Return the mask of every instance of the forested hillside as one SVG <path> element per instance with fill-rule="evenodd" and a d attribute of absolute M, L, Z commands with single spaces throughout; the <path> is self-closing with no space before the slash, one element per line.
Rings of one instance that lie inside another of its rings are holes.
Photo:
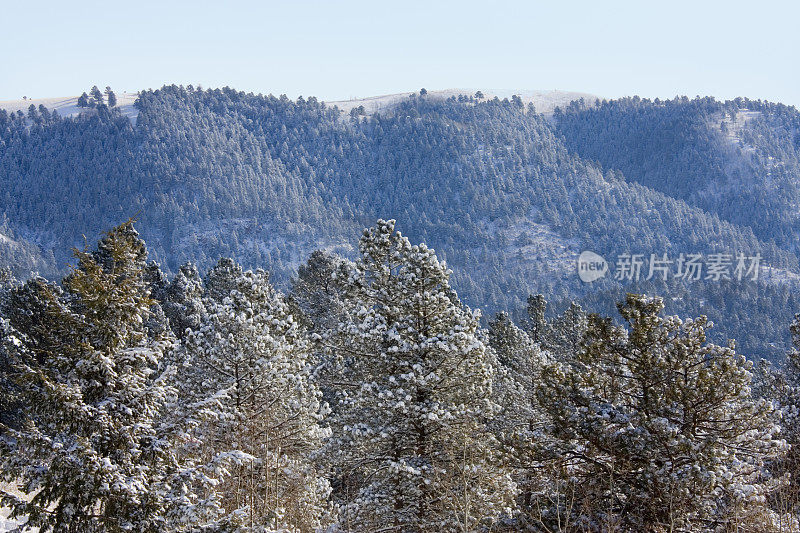
<path fill-rule="evenodd" d="M 620 100 L 591 103 L 577 101 L 555 115 L 557 128 L 569 150 L 589 160 L 598 161 L 606 168 L 619 170 L 625 179 L 670 194 L 735 224 L 751 228 L 761 240 L 773 240 L 783 247 L 796 251 L 800 242 L 800 218 L 797 213 L 800 202 L 800 115 L 794 107 L 742 98 L 726 102 L 718 102 L 711 98 L 689 100 L 685 98 L 665 101 L 625 98 Z"/>
<path fill-rule="evenodd" d="M 574 261 L 584 248 L 603 254 L 611 264 L 620 253 L 664 254 L 727 252 L 760 253 L 769 269 L 758 283 L 693 282 L 670 285 L 666 309 L 694 314 L 705 313 L 719 321 L 718 341 L 735 336 L 747 354 L 777 357 L 789 346 L 785 325 L 797 309 L 792 272 L 798 272 L 795 208 L 798 160 L 798 113 L 794 108 L 744 100 L 722 103 L 707 99 L 652 102 L 637 99 L 573 105 L 546 118 L 519 98 L 501 100 L 467 95 L 445 99 L 417 94 L 374 114 L 343 113 L 316 100 L 246 94 L 232 90 L 169 86 L 139 93 L 135 125 L 112 106 L 100 105 L 72 118 L 62 118 L 43 107 L 24 114 L 0 112 L 0 207 L 15 246 L 2 247 L 3 261 L 23 278 L 33 271 L 49 274 L 64 273 L 71 246 L 81 247 L 102 229 L 134 215 L 155 259 L 171 274 L 188 259 L 205 268 L 227 255 L 247 266 L 267 268 L 278 285 L 285 286 L 299 265 L 317 248 L 352 256 L 355 235 L 378 218 L 394 218 L 407 236 L 430 244 L 454 271 L 453 283 L 466 302 L 489 312 L 522 309 L 529 294 L 544 293 L 556 302 L 579 298 L 598 303 L 598 294 L 621 294 L 627 285 L 608 278 L 588 286 L 579 282 Z"/>

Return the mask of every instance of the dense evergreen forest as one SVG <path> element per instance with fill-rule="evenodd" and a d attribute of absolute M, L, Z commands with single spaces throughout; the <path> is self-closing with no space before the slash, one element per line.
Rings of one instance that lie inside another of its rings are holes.
<path fill-rule="evenodd" d="M 169 275 L 189 260 L 204 270 L 226 255 L 248 268 L 265 268 L 283 289 L 306 257 L 317 248 L 355 258 L 354 238 L 377 218 L 394 219 L 410 239 L 427 242 L 454 271 L 452 283 L 466 303 L 489 314 L 502 310 L 519 317 L 529 294 L 544 293 L 559 313 L 577 298 L 588 309 L 608 313 L 627 290 L 666 295 L 666 311 L 683 315 L 707 315 L 719 325 L 711 334 L 717 343 L 734 337 L 748 357 L 780 360 L 790 344 L 786 325 L 800 305 L 797 300 L 800 115 L 793 107 L 743 99 L 720 103 L 708 98 L 650 101 L 637 98 L 598 102 L 576 102 L 548 117 L 518 99 L 485 99 L 479 94 L 444 99 L 421 93 L 374 114 L 344 113 L 313 98 L 291 99 L 220 89 L 169 86 L 140 92 L 135 123 L 105 103 L 99 89 L 86 97 L 84 113 L 67 119 L 43 107 L 17 113 L 0 112 L 0 210 L 3 214 L 0 258 L 20 279 L 36 272 L 52 277 L 65 273 L 73 245 L 81 248 L 102 229 L 134 215 L 152 256 Z M 575 274 L 575 258 L 585 248 L 601 254 L 612 263 L 619 254 L 759 253 L 768 267 L 758 281 L 626 282 L 608 278 L 586 286 Z"/>
<path fill-rule="evenodd" d="M 409 532 L 775 532 L 800 531 L 800 416 L 800 315 L 785 327 L 794 337 L 783 368 L 752 363 L 732 346 L 708 342 L 712 326 L 705 317 L 683 319 L 666 314 L 662 297 L 629 294 L 618 302 L 614 317 L 588 313 L 576 302 L 553 316 L 543 295 L 530 296 L 520 317 L 497 312 L 482 328 L 479 313 L 464 304 L 451 284 L 451 271 L 425 243 L 415 244 L 396 230 L 395 221 L 379 220 L 363 231 L 352 259 L 317 250 L 303 262 L 285 292 L 275 287 L 264 269 L 248 270 L 228 257 L 203 270 L 188 262 L 169 277 L 152 261 L 131 220 L 111 230 L 93 247 L 74 251 L 74 268 L 57 283 L 37 276 L 22 282 L 6 271 L 0 280 L 0 513 L 11 512 L 10 525 L 59 532 Z"/>

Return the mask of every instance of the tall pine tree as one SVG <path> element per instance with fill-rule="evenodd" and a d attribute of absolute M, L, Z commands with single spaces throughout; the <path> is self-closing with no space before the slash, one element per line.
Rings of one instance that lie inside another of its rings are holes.
<path fill-rule="evenodd" d="M 94 252 L 76 251 L 78 263 L 60 287 L 36 278 L 14 291 L 2 346 L 11 362 L 11 380 L 24 404 L 19 428 L 6 428 L 8 438 L 0 440 L 0 469 L 4 481 L 13 483 L 33 498 L 28 502 L 5 493 L 2 500 L 19 516 L 28 515 L 27 525 L 60 532 L 182 531 L 214 522 L 218 511 L 217 499 L 187 490 L 187 484 L 212 487 L 225 464 L 202 465 L 179 453 L 182 433 L 167 421 L 176 390 L 171 384 L 172 369 L 160 367 L 161 358 L 174 342 L 172 336 L 153 333 L 146 327 L 152 304 L 143 274 L 146 251 L 130 221 L 107 233 Z"/>
<path fill-rule="evenodd" d="M 308 359 L 309 343 L 295 321 L 284 299 L 271 285 L 264 271 L 244 271 L 230 259 L 222 259 L 205 279 L 205 296 L 197 326 L 187 328 L 184 339 L 187 373 L 182 384 L 197 401 L 216 397 L 222 400 L 212 424 L 201 427 L 201 437 L 213 453 L 224 451 L 246 453 L 250 459 L 235 469 L 230 480 L 219 487 L 230 524 L 244 531 L 314 531 L 331 521 L 331 510 L 326 502 L 331 487 L 313 461 L 329 431 L 321 425 L 327 409 L 322 403 L 320 390 L 312 381 Z M 198 308 L 186 305 L 185 310 L 194 313 Z"/>
<path fill-rule="evenodd" d="M 339 327 L 337 335 L 329 339 L 332 351 L 340 357 L 341 376 L 334 437 L 330 444 L 341 485 L 339 495 L 345 505 L 341 528 L 356 531 L 475 531 L 496 521 L 511 507 L 516 488 L 498 454 L 497 443 L 486 424 L 499 408 L 490 400 L 496 361 L 478 335 L 478 316 L 461 304 L 449 284 L 449 271 L 425 245 L 414 246 L 394 228 L 394 221 L 379 221 L 376 227 L 366 230 L 360 242 L 361 258 L 351 279 L 356 300 L 354 316 Z"/>
<path fill-rule="evenodd" d="M 660 316 L 664 306 L 661 299 L 630 295 L 619 308 L 628 330 L 614 325 L 610 320 L 591 315 L 583 348 L 570 360 L 554 362 L 544 370 L 539 403 L 548 417 L 553 457 L 568 485 L 557 505 L 552 505 L 545 517 L 594 531 L 614 529 L 643 531 L 717 529 L 740 527 L 768 531 L 778 528 L 780 518 L 770 511 L 764 502 L 778 484 L 767 469 L 769 462 L 786 451 L 770 402 L 753 398 L 751 391 L 751 364 L 731 348 L 706 343 L 708 324 L 704 316 L 690 321 Z"/>

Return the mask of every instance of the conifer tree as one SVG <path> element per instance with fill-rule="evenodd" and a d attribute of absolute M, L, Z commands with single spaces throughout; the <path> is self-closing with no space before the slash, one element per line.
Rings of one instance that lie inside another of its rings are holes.
<path fill-rule="evenodd" d="M 548 329 L 546 347 L 554 356 L 563 360 L 573 358 L 580 349 L 588 326 L 588 318 L 587 314 L 577 302 L 571 302 L 570 306 L 561 314 L 556 317 L 551 323 Z"/>
<path fill-rule="evenodd" d="M 173 331 L 179 339 L 183 339 L 187 329 L 197 330 L 205 311 L 203 300 L 204 288 L 202 279 L 194 263 L 187 263 L 182 265 L 175 276 L 164 289 L 158 298 Z"/>
<path fill-rule="evenodd" d="M 41 122 L 41 119 L 36 107 L 34 104 L 31 104 L 28 109 L 27 118 L 34 124 Z"/>
<path fill-rule="evenodd" d="M 299 267 L 297 276 L 293 281 L 290 297 L 291 305 L 296 308 L 304 324 L 311 332 L 321 334 L 334 330 L 347 314 L 351 296 L 350 292 L 349 278 L 355 267 L 350 261 L 329 252 L 318 250 L 313 252 L 305 264 Z"/>
<path fill-rule="evenodd" d="M 331 488 L 312 460 L 329 432 L 321 424 L 327 408 L 321 403 L 321 392 L 311 380 L 311 369 L 308 363 L 308 343 L 291 314 L 282 296 L 272 288 L 264 271 L 244 271 L 230 259 L 222 259 L 206 278 L 206 295 L 198 325 L 186 331 L 184 345 L 189 371 L 184 383 L 197 398 L 224 397 L 217 421 L 202 428 L 203 438 L 217 452 L 226 450 L 246 453 L 251 459 L 235 470 L 233 477 L 218 489 L 225 494 L 223 502 L 230 523 L 246 531 L 314 531 L 331 521 L 330 510 L 326 501 Z"/>
<path fill-rule="evenodd" d="M 394 228 L 394 221 L 380 221 L 375 227 L 365 231 L 359 245 L 361 256 L 353 280 L 358 312 L 342 325 L 331 345 L 342 360 L 341 386 L 331 451 L 342 485 L 339 495 L 345 505 L 342 527 L 354 531 L 474 531 L 492 523 L 510 509 L 516 488 L 498 453 L 497 443 L 485 424 L 499 408 L 490 398 L 495 366 L 492 353 L 477 336 L 478 316 L 462 305 L 448 283 L 450 272 L 425 245 L 414 246 Z"/>
<path fill-rule="evenodd" d="M 288 302 L 292 311 L 309 335 L 312 348 L 311 363 L 314 368 L 314 378 L 322 389 L 325 400 L 330 404 L 334 404 L 333 396 L 340 370 L 336 364 L 336 358 L 324 349 L 323 339 L 329 336 L 340 324 L 349 320 L 348 316 L 355 311 L 353 307 L 353 290 L 349 280 L 355 268 L 353 263 L 336 255 L 323 251 L 314 251 L 305 264 L 299 266 L 297 278 L 293 280 L 292 287 Z"/>
<path fill-rule="evenodd" d="M 115 94 L 109 85 L 105 89 L 106 98 L 107 100 L 107 104 L 109 108 L 115 107 L 117 104 L 117 99 Z"/>
<path fill-rule="evenodd" d="M 13 292 L 10 308 L 14 310 L 5 325 L 2 347 L 12 364 L 11 379 L 24 403 L 19 428 L 6 428 L 9 438 L 0 440 L 0 472 L 4 481 L 14 483 L 33 497 L 29 503 L 4 492 L 3 504 L 11 506 L 16 516 L 28 515 L 27 525 L 46 531 L 180 531 L 215 522 L 218 509 L 216 498 L 185 490 L 188 485 L 211 487 L 228 461 L 202 465 L 179 453 L 180 431 L 163 422 L 176 392 L 169 382 L 173 371 L 158 364 L 173 342 L 171 336 L 155 336 L 144 326 L 152 304 L 143 274 L 146 250 L 130 221 L 110 231 L 99 243 L 96 252 L 76 251 L 78 263 L 60 287 L 36 278 Z"/>
<path fill-rule="evenodd" d="M 90 97 L 90 103 L 91 107 L 99 107 L 104 105 L 103 94 L 96 85 L 91 88 L 89 95 Z"/>
<path fill-rule="evenodd" d="M 530 295 L 527 300 L 527 308 L 528 320 L 526 326 L 526 330 L 533 342 L 542 344 L 549 332 L 545 315 L 547 302 L 542 294 Z"/>
<path fill-rule="evenodd" d="M 19 404 L 17 391 L 10 378 L 12 360 L 8 349 L 0 349 L 0 438 L 2 438 L 2 426 L 15 426 Z M 13 337 L 13 330 L 6 318 L 9 313 L 9 301 L 12 291 L 20 285 L 9 269 L 4 268 L 0 270 L 0 317 L 0 339 Z"/>
<path fill-rule="evenodd" d="M 590 316 L 585 344 L 572 361 L 551 363 L 545 370 L 539 401 L 549 420 L 554 445 L 553 456 L 571 486 L 562 501 L 574 500 L 574 506 L 551 507 L 551 516 L 590 530 L 622 529 L 638 531 L 720 529 L 735 525 L 770 531 L 779 521 L 764 502 L 778 484 L 765 466 L 786 451 L 770 402 L 751 397 L 751 364 L 731 347 L 721 347 L 706 342 L 707 319 L 681 320 L 676 317 L 661 317 L 662 299 L 629 295 L 619 309 L 629 329 L 614 326 L 611 320 Z"/>
<path fill-rule="evenodd" d="M 515 479 L 521 490 L 520 499 L 520 510 L 524 513 L 531 513 L 535 494 L 553 488 L 542 486 L 547 480 L 540 474 L 542 441 L 546 437 L 543 431 L 544 417 L 538 404 L 537 391 L 543 371 L 550 360 L 549 354 L 541 350 L 540 345 L 532 341 L 526 332 L 514 324 L 506 313 L 500 313 L 490 322 L 488 331 L 490 345 L 497 355 L 499 366 L 495 383 L 497 401 L 503 408 L 492 425 L 507 453 L 509 463 L 515 469 Z"/>
<path fill-rule="evenodd" d="M 785 363 L 777 368 L 762 360 L 758 375 L 758 395 L 774 402 L 779 408 L 782 436 L 790 446 L 788 453 L 774 462 L 771 466 L 776 473 L 788 474 L 788 482 L 772 499 L 773 507 L 777 510 L 783 510 L 791 512 L 800 519 L 800 314 L 797 314 L 790 327 L 792 338 L 792 349 L 787 353 Z"/>

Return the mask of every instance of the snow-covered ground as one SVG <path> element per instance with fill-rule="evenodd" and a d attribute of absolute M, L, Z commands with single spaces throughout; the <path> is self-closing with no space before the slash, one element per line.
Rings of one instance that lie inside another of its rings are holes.
<path fill-rule="evenodd" d="M 744 109 L 737 111 L 734 121 L 728 118 L 726 122 L 727 132 L 726 136 L 731 143 L 738 146 L 742 141 L 741 135 L 744 128 L 748 122 L 761 116 L 762 112 Z M 751 151 L 754 149 L 748 146 L 744 146 L 745 151 Z"/>
<path fill-rule="evenodd" d="M 0 533 L 4 533 L 9 532 L 14 530 L 21 525 L 24 524 L 24 520 L 13 520 L 7 518 L 8 510 L 4 508 L 0 508 Z M 34 532 L 39 530 L 36 528 L 29 528 L 28 531 Z"/>
<path fill-rule="evenodd" d="M 8 518 L 10 510 L 7 508 L 0 507 L 0 533 L 10 532 L 25 523 L 25 519 L 15 519 L 13 520 Z M 0 483 L 0 488 L 5 491 L 15 494 L 15 496 L 24 497 L 24 495 L 9 484 Z M 33 533 L 38 532 L 38 528 L 28 528 L 24 530 Z"/>
<path fill-rule="evenodd" d="M 789 284 L 791 285 L 800 286 L 800 275 L 789 270 L 780 268 L 773 267 L 766 265 L 761 265 L 759 271 L 759 275 L 758 279 L 770 284 L 779 285 Z"/>
<path fill-rule="evenodd" d="M 37 99 L 27 99 L 8 101 L 0 101 L 0 108 L 10 112 L 23 111 L 25 114 L 31 104 L 36 106 L 43 105 L 49 109 L 57 111 L 62 117 L 73 116 L 79 114 L 82 110 L 77 105 L 78 96 L 70 96 L 68 97 L 61 97 Z M 129 117 L 134 124 L 139 111 L 133 105 L 137 97 L 136 93 L 123 93 L 116 94 L 117 98 L 117 106 L 123 114 Z"/>
<path fill-rule="evenodd" d="M 552 113 L 556 107 L 564 107 L 574 100 L 584 98 L 587 103 L 592 103 L 600 97 L 587 93 L 552 90 L 482 90 L 485 99 L 491 99 L 496 96 L 501 99 L 510 97 L 515 94 L 519 95 L 525 104 L 532 102 L 536 108 L 537 112 L 548 115 Z M 327 101 L 326 105 L 335 106 L 347 113 L 355 107 L 363 105 L 366 112 L 370 114 L 395 104 L 414 93 L 401 93 L 338 101 Z M 428 97 L 436 97 L 447 98 L 451 96 L 466 95 L 474 95 L 478 89 L 448 89 L 446 90 L 428 90 Z"/>
<path fill-rule="evenodd" d="M 574 100 L 585 99 L 587 103 L 594 102 L 598 97 L 591 94 L 566 91 L 538 91 L 489 90 L 483 91 L 484 99 L 501 98 L 509 98 L 514 94 L 518 94 L 526 105 L 531 101 L 539 113 L 550 115 L 556 107 L 563 107 Z M 55 98 L 41 98 L 0 101 L 0 108 L 10 112 L 21 111 L 25 114 L 32 103 L 37 108 L 42 105 L 49 109 L 54 109 L 63 117 L 71 117 L 80 113 L 77 96 L 64 96 Z M 409 97 L 413 93 L 399 93 L 362 98 L 325 102 L 329 106 L 336 106 L 345 113 L 349 113 L 352 108 L 362 105 L 368 114 L 383 110 Z M 117 108 L 135 124 L 139 111 L 133 106 L 137 93 L 123 93 L 117 94 Z M 474 95 L 478 89 L 448 89 L 441 91 L 428 91 L 428 97 L 437 98 L 447 98 L 461 94 Z"/>
<path fill-rule="evenodd" d="M 584 98 L 589 104 L 599 97 L 586 93 L 551 90 L 483 90 L 484 99 L 501 98 L 509 98 L 514 94 L 518 94 L 526 105 L 531 101 L 539 112 L 549 116 L 557 106 L 564 107 L 574 100 Z M 75 116 L 81 112 L 77 105 L 78 96 L 0 101 L 0 108 L 12 112 L 20 111 L 26 112 L 31 104 L 36 106 L 43 105 L 49 109 L 57 111 L 62 117 Z M 408 92 L 338 101 L 327 101 L 327 105 L 336 106 L 346 114 L 353 108 L 363 105 L 367 113 L 371 114 L 391 106 L 408 97 L 413 93 Z M 117 108 L 135 124 L 138 112 L 134 105 L 138 93 L 122 93 L 116 94 L 118 101 Z M 430 90 L 427 96 L 444 98 L 461 95 L 475 95 L 476 89 L 448 89 L 436 91 Z"/>

